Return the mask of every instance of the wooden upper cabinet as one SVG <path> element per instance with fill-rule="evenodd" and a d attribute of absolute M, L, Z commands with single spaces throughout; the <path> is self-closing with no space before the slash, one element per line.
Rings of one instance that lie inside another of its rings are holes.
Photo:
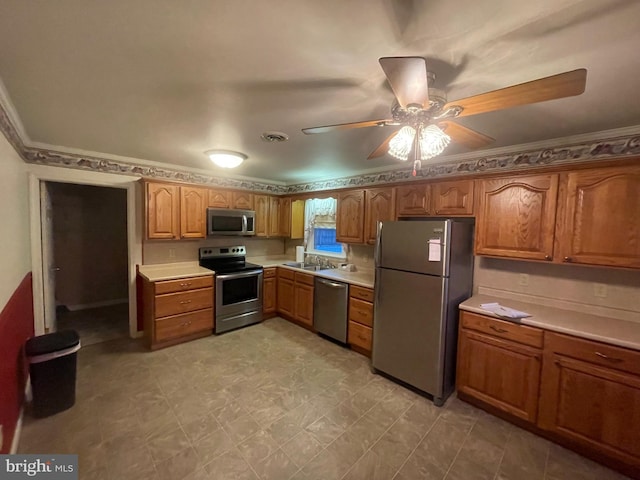
<path fill-rule="evenodd" d="M 268 236 L 280 236 L 281 224 L 281 199 L 278 197 L 270 197 L 269 202 L 268 227 Z"/>
<path fill-rule="evenodd" d="M 385 221 L 395 220 L 395 200 L 396 192 L 394 188 L 378 188 L 374 189 L 367 189 L 365 192 L 366 205 L 365 210 L 365 242 L 369 244 L 374 244 L 377 237 L 377 230 L 378 222 Z"/>
<path fill-rule="evenodd" d="M 180 187 L 176 185 L 157 183 L 146 183 L 146 199 L 147 239 L 177 239 L 180 233 Z"/>
<path fill-rule="evenodd" d="M 231 195 L 232 199 L 231 208 L 235 209 L 250 210 L 254 210 L 254 196 L 252 193 L 243 191 L 233 191 Z"/>
<path fill-rule="evenodd" d="M 474 180 L 458 180 L 460 181 L 438 182 L 431 185 L 432 205 L 432 212 L 436 215 L 473 215 L 474 193 Z"/>
<path fill-rule="evenodd" d="M 291 233 L 292 219 L 292 205 L 291 198 L 280 198 L 280 227 L 279 232 L 280 236 L 286 237 L 290 237 Z"/>
<path fill-rule="evenodd" d="M 268 235 L 269 223 L 269 209 L 270 197 L 266 195 L 254 195 L 255 217 L 255 235 L 261 237 L 265 237 Z"/>
<path fill-rule="evenodd" d="M 206 238 L 206 210 L 208 202 L 208 189 L 196 187 L 180 186 L 180 236 L 185 239 L 196 238 Z"/>
<path fill-rule="evenodd" d="M 426 216 L 431 214 L 430 205 L 431 185 L 427 184 L 418 184 L 399 187 L 396 188 L 396 206 L 395 208 L 397 217 L 406 216 Z"/>
<path fill-rule="evenodd" d="M 338 195 L 337 203 L 336 226 L 336 241 L 344 243 L 364 243 L 364 226 L 365 204 L 365 190 L 352 190 Z"/>
<path fill-rule="evenodd" d="M 478 191 L 479 209 L 477 209 L 475 254 L 551 261 L 553 258 L 553 251 L 558 179 L 556 174 L 548 175 L 525 175 L 516 177 L 480 180 L 477 185 Z"/>
<path fill-rule="evenodd" d="M 304 239 L 304 222 L 305 200 L 293 200 L 291 203 L 291 211 L 290 234 L 290 238 L 295 239 Z"/>
<path fill-rule="evenodd" d="M 640 268 L 640 166 L 628 166 L 576 171 L 561 175 L 561 201 L 556 235 L 560 261 L 583 264 L 616 266 Z"/>
<path fill-rule="evenodd" d="M 208 189 L 208 206 L 214 208 L 230 208 L 231 204 L 231 192 L 227 190 L 222 190 Z"/>

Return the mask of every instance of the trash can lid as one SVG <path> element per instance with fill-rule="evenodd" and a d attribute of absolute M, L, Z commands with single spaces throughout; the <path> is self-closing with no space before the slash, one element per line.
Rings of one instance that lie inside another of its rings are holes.
<path fill-rule="evenodd" d="M 80 342 L 80 338 L 78 334 L 75 330 L 65 330 L 30 338 L 26 343 L 25 348 L 25 353 L 29 357 L 51 353 L 56 351 L 63 350 L 76 346 Z"/>

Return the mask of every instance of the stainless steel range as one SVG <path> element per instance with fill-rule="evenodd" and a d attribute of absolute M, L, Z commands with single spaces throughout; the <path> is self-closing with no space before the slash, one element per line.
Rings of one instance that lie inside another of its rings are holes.
<path fill-rule="evenodd" d="M 246 248 L 243 246 L 230 246 L 228 247 L 204 247 L 199 249 L 199 265 L 215 271 L 215 325 L 214 332 L 218 334 L 262 321 L 262 288 L 263 270 L 262 266 L 245 262 Z"/>

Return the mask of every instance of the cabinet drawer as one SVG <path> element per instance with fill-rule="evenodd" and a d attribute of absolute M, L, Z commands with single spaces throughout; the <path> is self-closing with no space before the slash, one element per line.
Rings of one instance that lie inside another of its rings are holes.
<path fill-rule="evenodd" d="M 213 309 L 210 308 L 205 310 L 173 316 L 161 319 L 155 321 L 155 341 L 163 341 L 177 338 L 205 330 L 213 330 Z"/>
<path fill-rule="evenodd" d="M 276 268 L 267 268 L 263 270 L 263 278 L 268 278 L 275 277 L 276 275 Z"/>
<path fill-rule="evenodd" d="M 207 276 L 192 277 L 173 280 L 155 282 L 155 294 L 157 295 L 196 289 L 204 288 L 213 286 L 213 278 L 212 274 Z"/>
<path fill-rule="evenodd" d="M 349 295 L 352 297 L 363 300 L 369 302 L 374 302 L 374 292 L 372 289 L 360 287 L 359 286 L 351 285 Z"/>
<path fill-rule="evenodd" d="M 301 283 L 313 286 L 314 284 L 314 276 L 312 275 L 307 274 L 298 272 L 295 272 L 295 282 L 297 283 Z"/>
<path fill-rule="evenodd" d="M 279 278 L 284 278 L 289 280 L 293 280 L 294 278 L 294 271 L 283 268 L 278 268 L 278 270 L 277 274 Z"/>
<path fill-rule="evenodd" d="M 350 321 L 356 322 L 372 327 L 373 323 L 373 303 L 363 301 L 356 298 L 350 298 L 349 303 L 349 311 L 348 315 Z"/>
<path fill-rule="evenodd" d="M 463 328 L 480 332 L 534 347 L 542 348 L 544 335 L 542 330 L 532 327 L 517 324 L 465 311 L 461 311 L 461 324 Z"/>
<path fill-rule="evenodd" d="M 555 333 L 547 332 L 545 336 L 545 350 L 565 356 L 614 369 L 620 370 L 635 374 L 640 376 L 640 352 L 624 348 L 602 343 Z"/>
<path fill-rule="evenodd" d="M 213 306 L 213 288 L 205 288 L 192 291 L 159 295 L 155 297 L 155 318 L 159 318 L 172 315 L 209 308 Z"/>
<path fill-rule="evenodd" d="M 362 348 L 366 350 L 370 351 L 372 347 L 372 329 L 368 327 L 355 322 L 349 321 L 348 332 L 348 343 Z"/>

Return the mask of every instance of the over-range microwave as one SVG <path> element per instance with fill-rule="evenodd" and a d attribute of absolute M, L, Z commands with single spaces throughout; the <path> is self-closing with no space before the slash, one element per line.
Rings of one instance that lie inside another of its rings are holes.
<path fill-rule="evenodd" d="M 235 235 L 236 236 L 251 236 L 255 235 L 255 211 L 251 210 L 219 209 L 215 208 L 207 208 L 207 236 Z"/>

